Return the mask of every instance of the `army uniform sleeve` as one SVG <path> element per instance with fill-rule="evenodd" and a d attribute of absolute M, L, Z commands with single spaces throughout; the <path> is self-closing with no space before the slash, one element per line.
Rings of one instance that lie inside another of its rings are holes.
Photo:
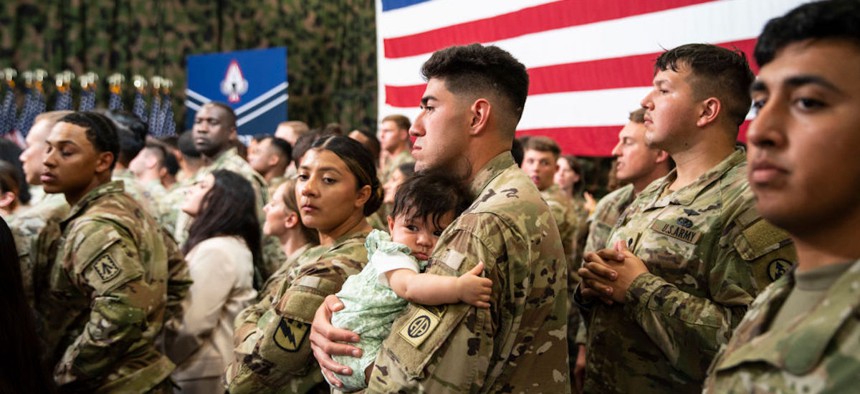
<path fill-rule="evenodd" d="M 707 264 L 710 269 L 708 284 L 710 297 L 699 297 L 685 292 L 658 276 L 648 273 L 641 275 L 634 280 L 627 292 L 625 309 L 666 356 L 672 366 L 695 379 L 704 379 L 708 367 L 720 347 L 728 342 L 734 328 L 738 325 L 757 294 L 761 290 L 794 264 L 796 258 L 793 245 L 785 232 L 776 228 L 760 218 L 752 207 L 731 220 L 724 228 L 719 243 Z M 769 276 L 765 273 L 769 266 L 774 275 Z M 694 352 L 688 349 L 699 349 Z"/>
<path fill-rule="evenodd" d="M 237 348 L 237 363 L 228 370 L 228 390 L 232 393 L 253 392 L 262 388 L 272 388 L 291 384 L 290 380 L 304 376 L 319 368 L 313 358 L 309 340 L 310 328 L 315 312 L 327 295 L 334 294 L 339 290 L 348 276 L 360 272 L 364 263 L 354 259 L 349 255 L 336 255 L 331 254 L 321 256 L 318 260 L 302 267 L 295 278 L 289 283 L 284 280 L 279 298 L 270 309 L 264 312 L 257 323 L 258 332 L 253 334 L 257 337 L 253 348 L 248 350 L 248 354 L 241 354 Z M 252 330 L 245 329 L 246 336 Z M 361 247 L 360 252 L 367 253 Z"/>
<path fill-rule="evenodd" d="M 162 229 L 160 230 L 167 253 L 168 273 L 167 300 L 164 321 L 165 330 L 174 331 L 178 328 L 182 321 L 184 312 L 183 307 L 183 301 L 187 296 L 192 283 L 188 265 L 172 236 Z"/>
<path fill-rule="evenodd" d="M 109 223 L 91 220 L 76 224 L 66 242 L 72 243 L 62 248 L 67 252 L 63 257 L 67 275 L 78 288 L 92 297 L 91 312 L 81 333 L 66 350 L 55 371 L 55 379 L 59 385 L 84 386 L 88 380 L 103 377 L 127 351 L 129 347 L 142 338 L 142 333 L 145 329 L 147 312 L 163 301 L 164 294 L 156 294 L 146 282 L 137 247 L 128 234 Z"/>
<path fill-rule="evenodd" d="M 494 339 L 496 332 L 492 316 L 498 316 L 503 307 L 501 293 L 515 290 L 502 288 L 497 264 L 505 260 L 504 240 L 501 235 L 504 230 L 496 223 L 480 223 L 486 236 L 478 236 L 465 225 L 453 230 L 444 245 L 437 245 L 437 251 L 427 271 L 433 274 L 449 276 L 458 276 L 473 268 L 481 261 L 485 263 L 484 276 L 491 279 L 493 283 L 490 309 L 477 308 L 464 303 L 445 305 L 435 307 L 410 304 L 405 313 L 395 321 L 388 338 L 384 341 L 376 360 L 369 382 L 367 392 L 476 392 L 485 388 L 487 369 L 494 350 Z M 467 218 L 461 217 L 458 221 L 465 222 Z"/>

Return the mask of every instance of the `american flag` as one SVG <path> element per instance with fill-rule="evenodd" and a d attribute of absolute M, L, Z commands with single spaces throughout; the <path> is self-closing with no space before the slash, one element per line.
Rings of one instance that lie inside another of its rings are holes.
<path fill-rule="evenodd" d="M 403 114 L 414 120 L 426 84 L 420 77 L 420 67 L 434 51 L 445 47 L 476 42 L 496 45 L 508 51 L 528 68 L 530 79 L 529 95 L 517 135 L 546 135 L 558 141 L 565 153 L 588 156 L 608 156 L 617 141 L 617 133 L 627 120 L 628 113 L 636 108 L 650 88 L 654 61 L 664 50 L 688 43 L 710 43 L 742 50 L 750 56 L 757 36 L 767 21 L 807 1 L 803 0 L 561 0 L 468 0 L 376 0 L 379 83 L 379 118 L 392 114 Z"/>
<path fill-rule="evenodd" d="M 150 109 L 150 113 L 148 119 L 148 126 L 149 134 L 155 136 L 159 135 L 160 133 L 163 118 L 161 115 L 161 100 L 160 96 L 157 92 L 153 92 L 152 99 Z"/>
<path fill-rule="evenodd" d="M 46 107 L 44 96 L 40 89 L 32 86 L 26 93 L 24 106 L 17 122 L 16 128 L 22 136 L 26 137 L 37 116 L 45 111 Z"/>
<path fill-rule="evenodd" d="M 115 92 L 114 89 L 111 89 L 108 106 L 109 110 L 123 110 L 124 108 L 122 100 L 121 93 L 118 91 Z"/>
<path fill-rule="evenodd" d="M 144 122 L 148 122 L 148 117 L 146 111 L 147 102 L 142 91 L 138 90 L 135 92 L 132 112 L 140 119 Z"/>
<path fill-rule="evenodd" d="M 10 86 L 7 86 L 2 103 L 0 106 L 0 137 L 4 136 L 13 131 L 16 120 L 16 108 L 14 87 Z"/>
<path fill-rule="evenodd" d="M 159 130 L 159 134 L 154 136 L 158 137 L 176 136 L 176 125 L 172 105 L 172 100 L 170 94 L 164 94 L 161 99 L 162 105 L 161 104 L 160 118 L 161 126 Z"/>
<path fill-rule="evenodd" d="M 62 88 L 58 88 L 54 109 L 58 111 L 61 110 L 71 110 L 73 107 L 71 89 L 67 86 Z"/>
<path fill-rule="evenodd" d="M 89 87 L 82 90 L 80 98 L 79 106 L 78 111 L 90 111 L 95 108 L 96 98 L 96 93 L 94 87 Z"/>

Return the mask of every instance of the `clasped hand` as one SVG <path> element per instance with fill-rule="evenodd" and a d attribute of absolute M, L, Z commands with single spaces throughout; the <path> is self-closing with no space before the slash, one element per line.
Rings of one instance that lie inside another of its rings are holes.
<path fill-rule="evenodd" d="M 649 272 L 643 261 L 629 251 L 624 241 L 617 241 L 613 248 L 609 248 L 587 253 L 584 257 L 585 262 L 578 272 L 581 277 L 580 291 L 583 298 L 588 301 L 598 299 L 607 304 L 624 303 L 627 291 L 634 280 L 640 275 Z"/>

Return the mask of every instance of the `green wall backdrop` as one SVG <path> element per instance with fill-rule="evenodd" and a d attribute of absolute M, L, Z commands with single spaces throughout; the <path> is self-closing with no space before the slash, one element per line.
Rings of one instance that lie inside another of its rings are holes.
<path fill-rule="evenodd" d="M 349 128 L 364 126 L 375 130 L 377 102 L 375 13 L 373 0 L 252 0 L 242 1 L 220 0 L 19 0 L 0 3 L 0 67 L 14 67 L 20 73 L 27 69 L 44 68 L 51 75 L 68 68 L 79 75 L 89 70 L 100 75 L 98 106 L 106 107 L 108 91 L 106 77 L 117 71 L 125 75 L 126 108 L 130 108 L 130 78 L 134 73 L 146 76 L 161 75 L 174 81 L 174 110 L 181 129 L 184 113 L 185 59 L 186 55 L 280 46 L 288 47 L 289 100 L 288 111 L 290 119 L 307 121 L 314 128 L 329 122 L 338 122 Z M 48 108 L 52 108 L 53 85 L 47 84 Z"/>

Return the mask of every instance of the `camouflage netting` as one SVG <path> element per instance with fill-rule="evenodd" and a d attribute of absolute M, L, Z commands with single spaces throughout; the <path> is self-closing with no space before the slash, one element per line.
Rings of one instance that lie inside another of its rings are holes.
<path fill-rule="evenodd" d="M 41 67 L 52 75 L 67 68 L 79 75 L 89 70 L 100 74 L 98 105 L 106 108 L 109 94 L 105 79 L 110 73 L 119 72 L 127 77 L 124 88 L 125 106 L 130 109 L 132 93 L 130 78 L 134 73 L 146 76 L 160 75 L 173 80 L 176 118 L 181 126 L 184 115 L 185 61 L 187 55 L 281 46 L 288 47 L 289 100 L 288 111 L 290 119 L 307 121 L 312 127 L 336 121 L 348 128 L 363 126 L 375 129 L 377 104 L 375 16 L 373 0 L 258 0 L 254 1 L 168 0 L 143 1 L 121 0 L 59 0 L 55 1 L 15 0 L 0 3 L 0 67 L 12 67 L 20 72 Z M 51 109 L 55 90 L 50 84 L 45 84 Z"/>

